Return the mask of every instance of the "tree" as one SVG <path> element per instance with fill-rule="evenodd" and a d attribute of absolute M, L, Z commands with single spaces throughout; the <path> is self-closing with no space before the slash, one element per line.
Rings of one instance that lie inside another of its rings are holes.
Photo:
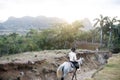
<path fill-rule="evenodd" d="M 112 29 L 112 35 L 113 33 L 112 37 L 113 35 L 112 39 L 112 43 L 111 50 L 113 53 L 117 53 L 120 52 L 120 23 L 117 24 L 113 26 L 115 27 Z M 120 21 L 118 20 L 117 20 L 118 22 Z"/>
<path fill-rule="evenodd" d="M 108 47 L 110 50 L 112 43 L 112 33 L 115 28 L 115 27 L 114 23 L 117 22 L 116 18 L 118 17 L 114 17 L 112 18 L 106 17 L 105 20 L 106 20 L 106 24 L 105 25 L 106 29 L 104 29 L 104 32 L 107 32 L 109 31 L 109 37 L 108 43 Z M 107 30 L 108 30 L 108 31 L 107 31 Z"/>
<path fill-rule="evenodd" d="M 100 28 L 100 34 L 101 36 L 100 41 L 100 45 L 102 48 L 103 40 L 103 29 L 106 22 L 105 19 L 106 21 L 107 16 L 105 17 L 102 16 L 104 15 L 100 15 L 100 18 L 95 18 L 96 21 L 94 25 L 95 28 L 98 24 Z"/>

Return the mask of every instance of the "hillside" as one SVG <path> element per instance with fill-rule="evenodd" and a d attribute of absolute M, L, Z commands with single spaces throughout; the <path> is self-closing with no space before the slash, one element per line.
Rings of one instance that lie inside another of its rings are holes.
<path fill-rule="evenodd" d="M 8 20 L 2 23 L 0 23 L 0 32 L 18 32 L 16 31 L 21 32 L 19 31 L 25 32 L 30 29 L 45 29 L 50 28 L 56 24 L 59 23 L 64 23 L 65 21 L 59 18 L 51 17 L 40 16 L 36 17 L 24 16 L 25 17 L 17 18 L 13 17 L 9 17 Z"/>
<path fill-rule="evenodd" d="M 60 64 L 64 62 L 64 61 L 68 61 L 67 57 L 66 56 L 69 51 L 70 53 L 70 50 L 43 50 L 45 51 L 35 52 L 27 52 L 19 54 L 15 54 L 13 55 L 0 57 L 0 80 L 57 80 L 56 77 L 56 70 Z M 80 57 L 84 57 L 85 60 L 83 65 L 81 66 L 80 71 L 77 71 L 77 78 L 81 80 L 85 80 L 85 78 L 91 77 L 91 76 L 96 70 L 100 65 L 100 62 L 98 61 L 96 61 L 96 57 L 94 53 L 95 53 L 94 51 L 78 50 L 77 49 L 78 54 L 77 55 L 78 59 Z M 70 80 L 72 75 L 73 74 L 68 74 L 65 78 L 65 80 Z M 97 54 L 102 56 L 104 54 Z M 22 79 L 19 79 L 20 78 Z"/>

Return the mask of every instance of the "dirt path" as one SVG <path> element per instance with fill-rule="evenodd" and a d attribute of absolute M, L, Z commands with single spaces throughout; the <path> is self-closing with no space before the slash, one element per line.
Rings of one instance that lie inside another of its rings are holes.
<path fill-rule="evenodd" d="M 92 77 L 90 76 L 92 76 L 95 71 L 96 73 L 96 69 L 92 69 L 94 70 L 90 70 L 85 72 L 81 71 L 83 72 L 79 71 L 77 73 L 77 79 L 80 80 L 84 80 L 90 78 Z"/>

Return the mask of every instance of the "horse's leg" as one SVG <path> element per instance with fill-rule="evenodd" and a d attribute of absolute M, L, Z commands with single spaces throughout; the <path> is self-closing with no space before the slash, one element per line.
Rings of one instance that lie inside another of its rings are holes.
<path fill-rule="evenodd" d="M 65 72 L 64 70 L 63 75 L 61 79 L 62 80 L 64 80 L 65 76 L 69 73 L 66 71 Z"/>
<path fill-rule="evenodd" d="M 74 71 L 72 78 L 72 80 L 74 79 L 75 73 Z"/>
<path fill-rule="evenodd" d="M 75 71 L 75 80 L 77 80 L 77 76 Z"/>
<path fill-rule="evenodd" d="M 77 70 L 76 68 L 73 74 L 72 79 L 73 80 L 73 79 L 75 75 L 75 79 L 77 80 L 76 76 L 76 72 Z"/>
<path fill-rule="evenodd" d="M 72 80 L 73 80 L 74 76 L 74 72 L 72 78 Z"/>
<path fill-rule="evenodd" d="M 61 80 L 64 80 L 65 74 L 65 68 L 63 66 L 62 71 L 62 76 Z"/>
<path fill-rule="evenodd" d="M 62 77 L 61 80 L 65 80 L 64 79 L 67 74 L 67 72 L 64 72 Z"/>
<path fill-rule="evenodd" d="M 61 80 L 64 80 L 64 77 L 62 77 Z"/>

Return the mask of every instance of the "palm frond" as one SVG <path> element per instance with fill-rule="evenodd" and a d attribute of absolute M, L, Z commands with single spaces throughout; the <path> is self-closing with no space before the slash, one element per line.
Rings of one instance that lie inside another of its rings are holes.
<path fill-rule="evenodd" d="M 103 15 L 101 14 L 100 13 L 100 18 L 103 19 Z"/>
<path fill-rule="evenodd" d="M 95 27 L 96 27 L 99 21 L 98 21 L 92 26 Z"/>

